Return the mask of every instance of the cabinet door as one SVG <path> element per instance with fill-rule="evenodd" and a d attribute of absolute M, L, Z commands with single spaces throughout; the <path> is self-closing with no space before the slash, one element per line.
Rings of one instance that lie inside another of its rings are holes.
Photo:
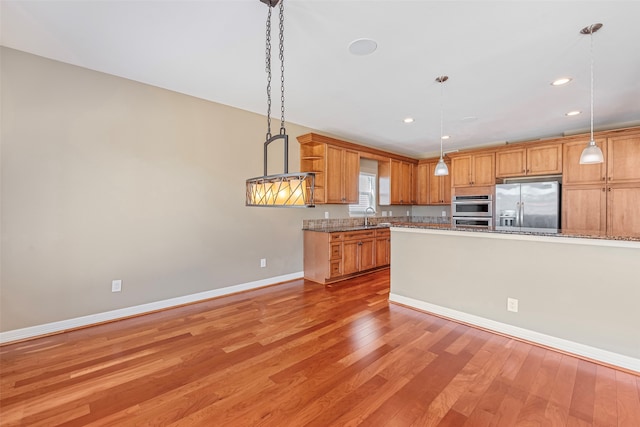
<path fill-rule="evenodd" d="M 401 170 L 402 168 L 401 177 L 401 189 L 400 204 L 411 204 L 414 198 L 412 195 L 412 164 L 405 162 L 401 162 Z"/>
<path fill-rule="evenodd" d="M 581 165 L 579 161 L 582 151 L 587 146 L 588 140 L 570 142 L 563 144 L 563 185 L 586 184 L 597 184 L 605 182 L 607 163 L 605 158 L 605 163 L 597 164 Z M 605 139 L 596 139 L 596 143 L 602 150 L 606 157 L 607 149 L 607 144 Z"/>
<path fill-rule="evenodd" d="M 344 203 L 343 188 L 344 175 L 343 172 L 343 149 L 328 145 L 326 151 L 326 187 L 325 191 L 327 203 Z"/>
<path fill-rule="evenodd" d="M 440 177 L 441 182 L 441 186 L 442 204 L 449 205 L 451 204 L 451 175 L 448 175 Z M 451 169 L 451 164 L 446 165 Z"/>
<path fill-rule="evenodd" d="M 342 266 L 343 274 L 345 275 L 357 272 L 359 271 L 359 240 L 352 240 L 350 241 L 345 241 L 343 247 L 343 261 Z"/>
<path fill-rule="evenodd" d="M 500 178 L 505 177 L 522 176 L 526 174 L 526 150 L 522 148 L 515 150 L 501 150 L 496 153 L 496 177 Z"/>
<path fill-rule="evenodd" d="M 390 179 L 391 189 L 391 204 L 401 204 L 402 188 L 402 162 L 397 160 L 392 159 L 390 160 L 391 170 L 391 175 Z"/>
<path fill-rule="evenodd" d="M 608 188 L 607 195 L 607 211 L 608 215 L 607 234 L 611 236 L 640 236 L 640 217 L 637 213 L 640 206 L 640 185 L 629 186 L 625 185 L 621 186 L 617 185 L 613 185 Z"/>
<path fill-rule="evenodd" d="M 390 261 L 390 238 L 385 236 L 386 237 L 382 237 L 376 238 L 376 247 L 375 251 L 376 257 L 376 264 L 375 262 L 376 267 L 384 266 L 389 265 Z"/>
<path fill-rule="evenodd" d="M 436 177 L 430 177 L 430 163 L 422 163 L 417 165 L 416 170 L 417 174 L 416 181 L 416 200 L 417 204 L 422 205 L 426 205 L 430 203 L 429 193 L 431 185 L 431 179 Z"/>
<path fill-rule="evenodd" d="M 640 182 L 640 134 L 628 136 L 609 138 L 607 142 L 607 179 L 609 183 L 619 183 Z"/>
<path fill-rule="evenodd" d="M 345 204 L 346 203 L 358 203 L 359 165 L 359 152 L 348 150 L 327 145 L 326 154 L 326 185 L 325 194 L 327 203 Z"/>
<path fill-rule="evenodd" d="M 554 145 L 527 147 L 526 164 L 526 175 L 543 175 L 558 174 L 562 173 L 562 144 L 554 144 Z"/>
<path fill-rule="evenodd" d="M 450 172 L 452 185 L 454 187 L 466 187 L 471 185 L 471 180 L 472 156 L 468 155 L 453 158 L 451 164 L 451 168 Z"/>
<path fill-rule="evenodd" d="M 366 239 L 358 242 L 359 246 L 359 271 L 367 270 L 375 267 L 376 263 L 375 252 L 375 239 Z"/>
<path fill-rule="evenodd" d="M 345 203 L 355 204 L 358 203 L 359 195 L 359 178 L 360 168 L 359 164 L 360 160 L 360 156 L 358 152 L 349 150 L 345 150 L 343 154 L 343 171 L 344 175 L 343 184 L 343 195 Z"/>
<path fill-rule="evenodd" d="M 566 233 L 593 234 L 604 235 L 606 232 L 606 207 L 607 199 L 605 185 L 587 185 L 585 186 L 564 186 L 562 191 L 563 195 L 562 202 L 562 231 Z"/>
<path fill-rule="evenodd" d="M 410 197 L 411 203 L 412 205 L 417 204 L 417 166 L 416 164 L 412 164 L 410 165 L 411 175 L 411 184 Z"/>
<path fill-rule="evenodd" d="M 441 177 L 434 175 L 435 169 L 437 162 L 433 163 L 429 163 L 429 176 L 430 180 L 429 191 L 429 204 L 434 205 L 442 203 L 442 197 L 441 193 L 442 181 Z"/>
<path fill-rule="evenodd" d="M 429 176 L 430 180 L 429 193 L 429 205 L 446 205 L 451 203 L 451 172 L 452 168 L 450 162 L 445 162 L 449 168 L 450 174 L 443 176 L 435 176 L 434 174 L 437 162 L 429 163 Z"/>
<path fill-rule="evenodd" d="M 482 154 L 474 155 L 473 158 L 472 185 L 477 186 L 490 186 L 495 184 L 495 153 L 489 153 L 487 154 Z"/>

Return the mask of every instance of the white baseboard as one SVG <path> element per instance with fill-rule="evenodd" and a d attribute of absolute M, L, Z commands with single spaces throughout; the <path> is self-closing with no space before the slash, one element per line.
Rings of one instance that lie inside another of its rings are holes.
<path fill-rule="evenodd" d="M 262 287 L 303 277 L 303 272 L 297 272 L 251 282 L 169 299 L 85 316 L 28 327 L 4 332 L 0 332 L 0 344 L 53 333 L 132 316 L 199 301 Z"/>
<path fill-rule="evenodd" d="M 466 313 L 407 297 L 391 293 L 389 297 L 389 301 L 466 323 L 546 346 L 601 362 L 640 373 L 640 359 L 634 358 L 609 351 L 541 333 Z"/>

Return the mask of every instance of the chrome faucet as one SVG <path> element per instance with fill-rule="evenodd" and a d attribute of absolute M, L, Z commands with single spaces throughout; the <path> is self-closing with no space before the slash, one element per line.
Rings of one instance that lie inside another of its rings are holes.
<path fill-rule="evenodd" d="M 369 218 L 367 215 L 368 212 L 371 211 L 371 213 L 375 215 L 375 209 L 370 206 L 366 208 L 364 212 L 364 218 L 365 216 L 364 223 L 365 227 L 369 226 Z"/>

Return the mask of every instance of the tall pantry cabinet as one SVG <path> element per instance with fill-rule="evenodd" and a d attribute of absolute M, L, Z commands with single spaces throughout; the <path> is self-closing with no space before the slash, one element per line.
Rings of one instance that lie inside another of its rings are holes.
<path fill-rule="evenodd" d="M 640 132 L 595 139 L 604 154 L 604 164 L 580 165 L 578 159 L 588 140 L 582 140 L 565 143 L 563 149 L 563 169 L 562 228 L 564 232 L 607 235 L 612 236 L 640 236 L 640 217 L 637 213 L 640 207 Z"/>

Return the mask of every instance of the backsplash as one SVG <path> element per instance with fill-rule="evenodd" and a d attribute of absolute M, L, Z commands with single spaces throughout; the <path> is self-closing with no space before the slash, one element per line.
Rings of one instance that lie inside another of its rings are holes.
<path fill-rule="evenodd" d="M 355 217 L 353 218 L 318 219 L 303 220 L 303 229 L 311 230 L 344 227 L 355 227 L 364 225 L 364 217 Z M 395 216 L 391 217 L 369 217 L 369 223 L 372 225 L 376 225 L 380 223 L 405 223 L 410 222 L 417 223 L 448 224 L 452 221 L 450 217 L 434 216 Z"/>

